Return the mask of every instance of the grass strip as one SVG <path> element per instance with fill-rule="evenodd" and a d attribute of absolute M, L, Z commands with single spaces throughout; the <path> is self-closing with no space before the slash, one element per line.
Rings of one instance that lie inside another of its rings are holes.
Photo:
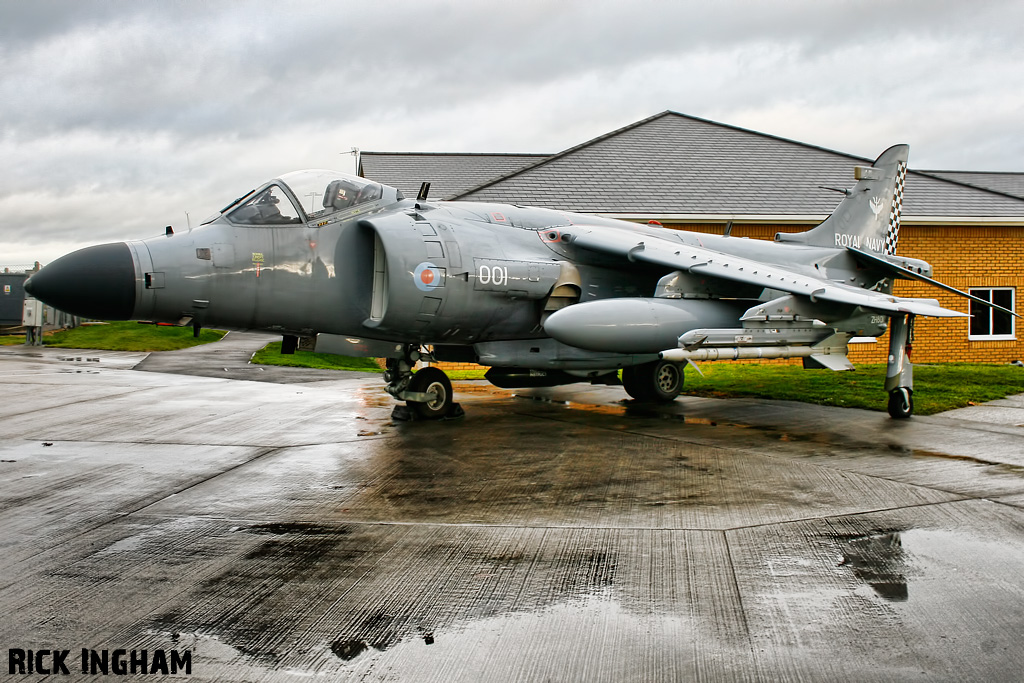
<path fill-rule="evenodd" d="M 44 334 L 43 341 L 45 347 L 140 352 L 147 352 L 177 350 L 217 341 L 225 335 L 224 331 L 203 329 L 198 340 L 193 337 L 192 327 L 184 327 L 143 324 L 132 321 L 115 321 L 107 323 L 82 325 L 78 327 Z M 24 336 L 18 336 L 20 343 L 24 343 Z"/>
<path fill-rule="evenodd" d="M 282 366 L 337 370 L 369 372 L 384 372 L 374 358 L 352 357 L 329 354 L 318 354 L 306 351 L 296 350 L 294 354 L 281 355 L 282 342 L 273 342 L 254 354 L 251 362 L 259 364 Z"/>
<path fill-rule="evenodd" d="M 824 370 L 804 370 L 800 365 L 767 365 L 718 363 L 699 366 L 705 377 L 690 369 L 686 370 L 686 395 L 727 398 L 734 397 L 751 397 L 778 400 L 791 400 L 825 405 L 885 411 L 887 399 L 884 389 L 886 366 L 882 364 L 859 365 L 855 371 L 835 372 Z M 1003 398 L 1009 395 L 1024 393 L 1024 369 L 1009 365 L 950 363 L 914 366 L 914 398 L 916 415 L 927 415 Z"/>
<path fill-rule="evenodd" d="M 707 363 L 700 366 L 703 377 L 691 368 L 686 371 L 685 395 L 724 398 L 749 397 L 776 400 L 791 400 L 825 405 L 883 411 L 887 408 L 884 389 L 885 364 L 861 364 L 855 371 L 838 373 L 825 370 L 803 370 L 800 365 Z M 1024 369 L 1007 364 L 999 365 L 949 363 L 914 366 L 915 414 L 927 415 L 1003 398 L 1009 395 L 1024 393 Z M 107 324 L 91 325 L 45 334 L 44 344 L 51 347 L 145 352 L 180 349 L 219 340 L 225 332 L 203 329 L 198 340 L 194 339 L 190 327 L 144 325 L 133 322 L 112 322 Z M 256 353 L 252 362 L 261 364 L 368 372 L 383 372 L 375 359 L 340 356 L 299 351 L 292 355 L 281 355 L 281 342 L 275 342 Z M 481 379 L 485 370 L 454 370 L 448 374 L 453 379 Z M 0 344 L 19 344 L 25 342 L 22 335 L 0 337 Z"/>

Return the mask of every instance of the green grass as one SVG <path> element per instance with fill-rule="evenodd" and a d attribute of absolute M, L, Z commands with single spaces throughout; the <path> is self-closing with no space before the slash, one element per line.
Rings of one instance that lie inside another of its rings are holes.
<path fill-rule="evenodd" d="M 372 372 L 384 372 L 373 358 L 352 357 L 329 354 L 316 354 L 311 352 L 296 350 L 295 354 L 281 355 L 281 342 L 275 342 L 268 345 L 254 354 L 251 362 L 259 364 L 337 370 Z"/>
<path fill-rule="evenodd" d="M 686 371 L 686 395 L 714 397 L 752 397 L 779 400 L 792 400 L 825 405 L 885 411 L 888 397 L 884 391 L 885 364 L 861 365 L 853 372 L 833 372 L 826 370 L 805 370 L 800 366 L 784 365 L 718 364 L 700 365 L 704 378 L 691 368 Z M 1008 395 L 1024 393 L 1024 368 L 1007 365 L 954 364 L 914 365 L 914 398 L 916 415 L 927 415 L 1002 398 Z"/>
<path fill-rule="evenodd" d="M 883 411 L 887 408 L 884 387 L 885 365 L 859 365 L 855 371 L 837 373 L 824 370 L 804 370 L 798 365 L 767 365 L 718 363 L 701 365 L 704 377 L 692 369 L 687 369 L 685 395 L 714 397 L 752 397 L 776 400 L 791 400 L 826 405 Z M 1024 367 L 952 363 L 914 366 L 915 408 L 918 415 L 926 415 L 985 402 L 1024 392 Z M 129 351 L 154 351 L 179 349 L 219 340 L 224 332 L 204 329 L 199 340 L 193 339 L 191 328 L 147 325 L 130 322 L 112 322 L 104 325 L 89 325 L 45 335 L 44 344 L 51 347 Z M 375 360 L 298 351 L 293 355 L 280 355 L 280 341 L 269 345 L 254 355 L 253 363 L 370 372 L 382 372 Z M 481 379 L 485 369 L 452 371 L 448 375 L 453 379 Z M 22 335 L 0 336 L 0 345 L 24 344 Z"/>
<path fill-rule="evenodd" d="M 886 365 L 861 365 L 853 372 L 833 372 L 826 370 L 805 370 L 799 365 L 769 365 L 717 363 L 701 365 L 704 377 L 692 369 L 687 369 L 684 395 L 721 398 L 750 397 L 778 400 L 790 400 L 825 405 L 885 411 L 888 402 L 884 387 Z M 914 365 L 915 414 L 927 415 L 998 399 L 1014 394 L 1024 393 L 1024 368 L 1006 365 L 956 364 Z M 376 372 L 380 371 L 374 360 L 298 352 L 293 356 L 280 356 L 280 343 L 274 343 L 257 353 L 252 362 L 269 364 Z M 476 370 L 456 370 L 447 373 L 452 380 L 482 379 L 486 368 Z"/>
<path fill-rule="evenodd" d="M 218 330 L 202 330 L 199 339 L 194 339 L 192 327 L 161 326 L 118 321 L 99 325 L 85 325 L 44 335 L 44 347 L 144 352 L 176 350 L 217 341 L 226 333 Z"/>
<path fill-rule="evenodd" d="M 25 337 L 24 333 L 19 335 L 0 335 L 0 346 L 17 345 L 25 343 Z"/>

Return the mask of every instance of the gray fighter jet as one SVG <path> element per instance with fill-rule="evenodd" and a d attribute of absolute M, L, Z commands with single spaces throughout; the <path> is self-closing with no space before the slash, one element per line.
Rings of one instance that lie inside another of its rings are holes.
<path fill-rule="evenodd" d="M 703 360 L 802 357 L 806 366 L 848 370 L 847 345 L 851 337 L 890 335 L 886 385 L 889 414 L 898 419 L 913 413 L 912 367 L 907 356 L 915 316 L 967 316 L 933 300 L 893 296 L 895 278 L 921 280 L 988 305 L 992 305 L 933 280 L 927 262 L 895 256 L 908 146 L 888 148 L 871 166 L 855 167 L 856 183 L 826 221 L 804 233 L 776 235 L 775 242 L 702 234 L 545 209 L 478 203 L 429 201 L 426 182 L 417 198 L 406 198 L 396 189 L 331 170 L 288 173 L 244 195 L 195 230 L 137 241 L 102 244 L 61 257 L 30 278 L 25 291 L 59 309 L 88 318 L 170 321 L 185 325 L 264 330 L 282 334 L 285 354 L 304 346 L 320 352 L 387 358 L 386 387 L 408 416 L 437 420 L 457 412 L 449 378 L 435 366 L 414 371 L 418 361 L 472 361 L 489 367 L 486 378 L 499 387 L 551 386 L 575 382 L 619 384 L 638 401 L 671 401 L 681 393 L 686 363 Z"/>

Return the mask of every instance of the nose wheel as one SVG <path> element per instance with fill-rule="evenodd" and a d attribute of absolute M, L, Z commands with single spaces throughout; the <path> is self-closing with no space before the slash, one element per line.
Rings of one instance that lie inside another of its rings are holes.
<path fill-rule="evenodd" d="M 427 367 L 413 373 L 413 368 L 418 360 L 430 360 L 429 355 L 412 346 L 408 346 L 402 359 L 388 359 L 384 378 L 388 383 L 386 390 L 396 399 L 407 402 L 405 406 L 396 406 L 392 414 L 393 419 L 407 421 L 420 419 L 425 420 L 436 420 L 460 417 L 465 414 L 459 405 L 454 402 L 451 381 L 443 371 L 435 367 Z"/>
<path fill-rule="evenodd" d="M 454 404 L 451 382 L 444 372 L 435 367 L 427 367 L 413 374 L 408 386 L 408 395 L 419 394 L 425 397 L 425 400 L 407 400 L 407 405 L 422 419 L 434 420 L 446 417 L 451 411 Z"/>

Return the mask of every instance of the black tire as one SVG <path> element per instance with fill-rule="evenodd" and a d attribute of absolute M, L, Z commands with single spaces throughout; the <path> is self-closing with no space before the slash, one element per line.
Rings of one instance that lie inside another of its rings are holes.
<path fill-rule="evenodd" d="M 624 388 L 628 394 L 637 401 L 665 403 L 670 403 L 681 393 L 684 383 L 684 364 L 677 363 L 665 360 L 661 360 L 640 365 L 623 368 L 622 379 Z"/>
<path fill-rule="evenodd" d="M 638 395 L 643 395 L 640 378 L 636 366 L 632 366 L 623 368 L 621 377 L 623 388 L 630 397 L 639 400 Z"/>
<path fill-rule="evenodd" d="M 914 411 L 913 394 L 913 390 L 905 387 L 901 387 L 890 392 L 888 403 L 888 412 L 893 419 L 905 419 L 911 417 Z"/>
<path fill-rule="evenodd" d="M 415 373 L 410 380 L 407 391 L 432 394 L 433 398 L 425 402 L 413 401 L 407 401 L 407 405 L 421 418 L 431 420 L 444 418 L 450 413 L 453 403 L 453 395 L 451 382 L 445 373 L 436 367 L 426 367 Z"/>

